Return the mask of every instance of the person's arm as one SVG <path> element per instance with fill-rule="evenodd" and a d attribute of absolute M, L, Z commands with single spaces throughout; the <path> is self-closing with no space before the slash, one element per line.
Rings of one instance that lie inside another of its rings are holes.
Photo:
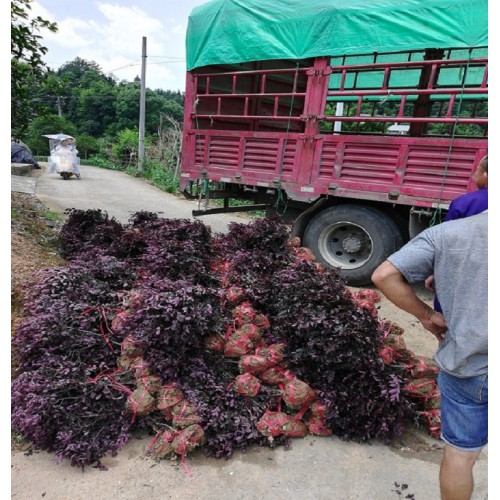
<path fill-rule="evenodd" d="M 437 312 L 431 307 L 423 302 L 415 293 L 413 289 L 398 269 L 392 264 L 386 260 L 375 270 L 372 276 L 372 281 L 383 294 L 393 303 L 401 309 L 415 316 L 427 330 L 434 334 L 439 341 L 443 340 L 447 329 L 447 327 L 442 314 Z"/>
<path fill-rule="evenodd" d="M 424 282 L 426 290 L 427 289 L 430 291 L 435 292 L 434 280 L 434 276 L 432 273 Z"/>

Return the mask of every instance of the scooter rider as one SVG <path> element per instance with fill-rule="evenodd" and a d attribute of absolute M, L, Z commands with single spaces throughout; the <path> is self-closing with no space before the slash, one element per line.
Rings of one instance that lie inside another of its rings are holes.
<path fill-rule="evenodd" d="M 51 151 L 51 155 L 57 156 L 58 155 L 71 155 L 74 159 L 72 163 L 72 169 L 78 179 L 81 177 L 81 174 L 77 159 L 78 150 L 76 148 L 74 144 L 74 139 L 70 138 L 65 138 Z"/>

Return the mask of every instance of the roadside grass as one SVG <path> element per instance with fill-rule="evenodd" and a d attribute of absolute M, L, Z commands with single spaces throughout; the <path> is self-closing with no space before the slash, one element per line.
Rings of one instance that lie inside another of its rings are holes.
<path fill-rule="evenodd" d="M 63 221 L 64 220 L 64 216 L 58 213 L 49 210 L 42 212 L 42 217 L 45 219 L 57 222 Z"/>

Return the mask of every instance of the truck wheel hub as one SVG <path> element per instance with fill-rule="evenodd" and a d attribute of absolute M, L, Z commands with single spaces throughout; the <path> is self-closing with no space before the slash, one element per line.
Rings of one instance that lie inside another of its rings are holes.
<path fill-rule="evenodd" d="M 342 243 L 342 246 L 345 252 L 350 253 L 354 253 L 358 252 L 361 248 L 361 243 L 359 239 L 358 238 L 348 237 L 350 238 L 345 238 Z"/>

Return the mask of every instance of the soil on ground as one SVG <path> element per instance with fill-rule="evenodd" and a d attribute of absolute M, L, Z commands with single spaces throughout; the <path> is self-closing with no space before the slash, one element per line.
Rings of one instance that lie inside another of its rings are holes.
<path fill-rule="evenodd" d="M 56 250 L 58 229 L 59 223 L 45 217 L 48 211 L 44 205 L 33 195 L 23 193 L 11 192 L 11 199 L 11 321 L 13 332 L 22 314 L 22 307 L 27 286 L 35 279 L 35 272 L 45 268 L 63 265 L 64 261 L 58 255 Z"/>

